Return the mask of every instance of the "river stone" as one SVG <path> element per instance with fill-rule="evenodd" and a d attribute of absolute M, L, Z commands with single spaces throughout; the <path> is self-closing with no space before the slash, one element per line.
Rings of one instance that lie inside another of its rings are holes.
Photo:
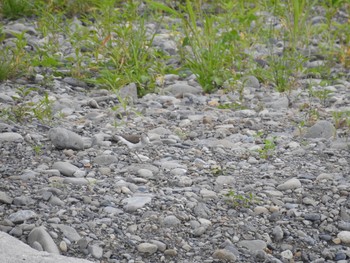
<path fill-rule="evenodd" d="M 277 110 L 280 109 L 285 109 L 289 107 L 289 101 L 287 97 L 285 96 L 277 98 L 267 105 L 273 109 Z"/>
<path fill-rule="evenodd" d="M 157 246 L 158 250 L 164 252 L 166 249 L 166 244 L 160 241 L 156 240 L 153 240 L 149 241 L 153 244 L 155 244 Z"/>
<path fill-rule="evenodd" d="M 88 87 L 86 83 L 83 81 L 79 80 L 75 78 L 70 77 L 66 77 L 63 79 L 63 83 L 64 82 L 72 86 L 77 87 L 87 88 Z"/>
<path fill-rule="evenodd" d="M 49 133 L 49 137 L 53 145 L 58 149 L 64 149 L 83 150 L 84 148 L 84 142 L 81 136 L 71 131 L 64 128 L 58 127 L 59 128 L 54 128 L 50 129 Z"/>
<path fill-rule="evenodd" d="M 100 246 L 96 245 L 90 245 L 88 248 L 88 250 L 94 258 L 98 259 L 102 258 L 103 254 L 103 250 Z"/>
<path fill-rule="evenodd" d="M 239 245 L 248 249 L 249 251 L 254 252 L 258 251 L 259 250 L 264 250 L 267 246 L 266 242 L 262 240 L 243 240 L 237 243 L 239 244 Z"/>
<path fill-rule="evenodd" d="M 124 207 L 125 211 L 129 212 L 133 212 L 140 208 L 145 207 L 143 206 L 150 202 L 151 202 L 153 196 L 149 194 L 136 194 L 132 197 L 124 199 L 124 203 L 125 201 L 126 203 Z"/>
<path fill-rule="evenodd" d="M 61 241 L 59 245 L 60 251 L 65 252 L 67 252 L 68 248 L 67 243 L 65 241 Z"/>
<path fill-rule="evenodd" d="M 277 189 L 282 191 L 294 189 L 299 188 L 301 187 L 301 183 L 297 178 L 293 178 L 277 186 Z"/>
<path fill-rule="evenodd" d="M 149 243 L 142 243 L 137 246 L 138 251 L 143 253 L 154 254 L 158 249 L 157 245 Z"/>
<path fill-rule="evenodd" d="M 123 99 L 131 99 L 135 102 L 138 98 L 137 91 L 137 87 L 135 83 L 131 83 L 127 85 L 123 87 L 122 86 L 118 92 L 118 95 Z"/>
<path fill-rule="evenodd" d="M 180 222 L 180 221 L 176 216 L 172 215 L 168 215 L 170 216 L 166 216 L 162 221 L 162 224 L 166 227 L 170 227 L 175 226 L 181 223 Z"/>
<path fill-rule="evenodd" d="M 305 138 L 322 138 L 327 139 L 331 138 L 334 134 L 335 132 L 335 128 L 331 122 L 323 120 L 322 120 L 320 121 L 319 121 L 315 124 L 309 128 L 307 130 L 305 134 Z"/>
<path fill-rule="evenodd" d="M 20 211 L 10 214 L 8 218 L 10 221 L 16 224 L 17 223 L 21 223 L 27 220 L 37 217 L 37 215 L 34 211 L 28 210 L 20 210 Z"/>
<path fill-rule="evenodd" d="M 152 179 L 154 176 L 152 171 L 147 169 L 139 169 L 141 170 L 137 170 L 139 171 L 137 172 L 140 177 L 148 179 Z"/>
<path fill-rule="evenodd" d="M 52 195 L 50 199 L 49 198 L 49 203 L 54 206 L 63 206 L 65 205 L 64 201 L 60 200 L 57 196 Z"/>
<path fill-rule="evenodd" d="M 114 163 L 116 163 L 118 162 L 118 158 L 114 155 L 111 155 L 103 154 L 96 157 L 95 157 L 93 162 L 99 165 L 104 166 L 108 166 Z"/>
<path fill-rule="evenodd" d="M 9 197 L 7 193 L 0 191 L 0 203 L 11 204 L 13 202 L 13 198 L 10 197 L 10 195 Z"/>
<path fill-rule="evenodd" d="M 0 142 L 20 142 L 24 141 L 24 138 L 20 134 L 13 132 L 3 132 L 5 133 L 0 133 Z"/>
<path fill-rule="evenodd" d="M 44 251 L 55 254 L 60 254 L 59 250 L 56 245 L 55 243 L 49 234 L 45 229 L 43 226 L 42 226 L 34 228 L 29 234 L 28 239 L 28 244 L 33 247 L 34 242 L 38 242 L 40 244 Z"/>
<path fill-rule="evenodd" d="M 213 254 L 213 258 L 219 259 L 220 260 L 224 262 L 235 262 L 237 259 L 233 252 L 228 251 L 230 250 L 222 249 L 217 249 Z"/>
<path fill-rule="evenodd" d="M 350 231 L 342 231 L 340 232 L 339 232 L 337 236 L 342 242 L 346 244 L 350 244 Z"/>
<path fill-rule="evenodd" d="M 18 196 L 13 199 L 13 204 L 17 206 L 25 206 L 30 204 L 34 204 L 35 202 L 36 201 L 29 196 Z"/>
<path fill-rule="evenodd" d="M 221 175 L 216 178 L 216 184 L 221 185 L 229 185 L 233 184 L 236 180 L 237 179 L 233 176 L 223 176 Z"/>
<path fill-rule="evenodd" d="M 184 83 L 178 83 L 170 85 L 168 87 L 164 88 L 164 92 L 166 93 L 170 93 L 176 96 L 183 96 L 183 94 L 187 93 L 196 94 L 200 94 L 202 91 L 202 89 L 197 87 L 194 87 Z"/>
<path fill-rule="evenodd" d="M 64 178 L 64 180 L 62 182 L 66 184 L 81 185 L 85 185 L 89 184 L 89 181 L 87 179 L 83 178 L 79 178 L 67 177 L 68 178 Z"/>
<path fill-rule="evenodd" d="M 70 177 L 74 175 L 75 172 L 79 170 L 79 168 L 68 162 L 55 162 L 52 167 L 52 169 L 56 169 L 59 170 L 62 175 Z"/>
<path fill-rule="evenodd" d="M 68 257 L 63 256 L 51 253 L 51 254 L 45 251 L 38 251 L 32 248 L 26 244 L 15 238 L 5 233 L 0 231 L 0 256 L 1 262 L 12 263 L 24 262 L 29 263 L 40 263 L 38 262 L 45 263 L 92 263 L 94 262 L 83 259 Z"/>
<path fill-rule="evenodd" d="M 284 233 L 281 227 L 279 226 L 275 226 L 272 233 L 273 236 L 276 241 L 279 241 L 283 239 Z"/>
<path fill-rule="evenodd" d="M 249 76 L 244 76 L 241 80 L 243 84 L 243 87 L 251 87 L 256 89 L 260 88 L 260 83 L 258 79 L 254 76 L 248 75 Z"/>
<path fill-rule="evenodd" d="M 72 227 L 62 224 L 52 224 L 52 227 L 60 229 L 65 237 L 71 242 L 80 240 L 81 238 L 77 231 Z"/>
<path fill-rule="evenodd" d="M 293 258 L 293 254 L 290 250 L 286 250 L 281 252 L 281 257 L 285 259 L 290 260 Z"/>

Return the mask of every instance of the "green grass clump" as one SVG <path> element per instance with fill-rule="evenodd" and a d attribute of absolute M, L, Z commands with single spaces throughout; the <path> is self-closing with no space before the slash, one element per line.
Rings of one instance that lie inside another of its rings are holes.
<path fill-rule="evenodd" d="M 258 201 L 256 197 L 255 197 L 253 193 L 248 193 L 244 194 L 236 193 L 235 191 L 231 190 L 225 195 L 228 199 L 227 202 L 231 204 L 234 208 L 248 208 L 253 205 L 257 203 L 258 203 Z"/>
<path fill-rule="evenodd" d="M 32 15 L 33 9 L 32 1 L 26 0 L 2 0 L 2 3 L 0 4 L 1 10 L 0 14 L 1 13 L 4 18 L 11 19 L 16 19 L 21 17 L 28 16 Z"/>
<path fill-rule="evenodd" d="M 224 82 L 232 76 L 234 53 L 234 42 L 240 39 L 238 31 L 234 29 L 230 29 L 220 30 L 219 23 L 222 23 L 218 14 L 208 14 L 202 11 L 202 1 L 192 1 L 186 0 L 184 4 L 179 6 L 180 11 L 155 1 L 150 1 L 149 4 L 154 8 L 165 12 L 181 20 L 182 29 L 184 34 L 180 48 L 180 52 L 183 62 L 183 67 L 188 69 L 197 76 L 197 80 L 205 92 L 212 92 L 222 87 Z"/>
<path fill-rule="evenodd" d="M 339 77 L 341 73 L 335 76 L 329 69 L 336 65 L 340 65 L 345 69 L 350 68 L 350 29 L 349 24 L 337 20 L 338 13 L 350 10 L 349 1 L 335 0 L 313 1 L 299 0 L 283 1 L 261 0 L 216 1 L 202 0 L 163 1 L 147 0 L 142 8 L 142 0 L 102 0 L 2 0 L 0 6 L 1 18 L 14 19 L 32 16 L 36 22 L 36 30 L 42 34 L 43 40 L 39 48 L 29 49 L 26 33 L 14 35 L 13 45 L 0 47 L 0 56 L 3 60 L 0 66 L 0 81 L 23 76 L 32 77 L 34 67 L 41 67 L 54 76 L 68 76 L 77 78 L 101 87 L 117 91 L 123 86 L 132 83 L 136 83 L 140 97 L 157 89 L 156 78 L 169 73 L 175 73 L 185 77 L 192 73 L 205 92 L 210 93 L 224 88 L 228 82 L 233 83 L 229 88 L 242 94 L 243 89 L 234 84 L 245 75 L 255 75 L 264 86 L 274 87 L 276 91 L 286 94 L 289 98 L 292 90 L 297 87 L 300 76 L 307 74 L 330 81 Z M 173 57 L 154 46 L 153 40 L 164 28 L 178 45 L 178 53 Z M 318 46 L 326 64 L 313 68 L 306 68 L 305 63 L 311 60 L 306 51 L 316 36 L 320 41 Z M 267 67 L 258 67 L 254 53 L 258 44 L 269 50 L 261 59 L 267 62 Z M 316 16 L 315 8 L 322 8 L 325 21 L 312 25 L 312 17 Z M 62 38 L 71 44 L 70 55 L 62 54 Z M 276 52 L 276 41 L 284 45 L 280 51 Z M 0 32 L 0 39 L 2 43 L 6 35 Z M 223 105 L 219 107 L 235 108 L 235 105 Z M 266 22 L 273 17 L 278 23 Z M 313 94 L 322 98 L 329 94 Z M 171 58 L 177 63 L 168 63 Z"/>

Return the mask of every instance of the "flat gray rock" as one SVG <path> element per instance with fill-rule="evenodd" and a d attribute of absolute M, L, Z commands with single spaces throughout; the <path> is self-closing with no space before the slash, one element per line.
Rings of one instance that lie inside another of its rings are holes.
<path fill-rule="evenodd" d="M 72 227 L 62 224 L 52 224 L 53 227 L 60 229 L 65 237 L 71 241 L 71 242 L 80 240 L 81 238 L 81 237 L 76 230 Z"/>
<path fill-rule="evenodd" d="M 52 143 L 56 148 L 60 149 L 64 149 L 83 150 L 84 148 L 84 142 L 81 136 L 69 130 L 63 128 L 57 127 L 59 128 L 54 128 L 50 129 L 49 133 L 49 137 Z"/>
<path fill-rule="evenodd" d="M 52 169 L 56 169 L 59 170 L 62 175 L 66 176 L 71 177 L 73 176 L 75 172 L 79 170 L 79 168 L 68 162 L 55 162 L 52 167 Z"/>
<path fill-rule="evenodd" d="M 243 84 L 243 87 L 251 87 L 257 89 L 260 87 L 260 83 L 258 79 L 254 76 L 248 75 L 249 76 L 244 76 L 241 80 Z"/>
<path fill-rule="evenodd" d="M 13 198 L 12 198 L 6 193 L 2 191 L 0 191 L 0 203 L 11 204 L 13 202 Z"/>
<path fill-rule="evenodd" d="M 288 190 L 299 188 L 301 187 L 301 183 L 299 179 L 295 178 L 291 178 L 293 179 L 288 180 L 285 182 L 277 186 L 277 190 L 283 191 Z"/>
<path fill-rule="evenodd" d="M 29 234 L 28 239 L 28 244 L 33 247 L 34 242 L 38 242 L 40 244 L 44 251 L 46 251 L 53 254 L 60 254 L 59 250 L 56 245 L 52 238 L 43 226 L 42 226 L 34 228 Z"/>
<path fill-rule="evenodd" d="M 229 185 L 233 184 L 236 180 L 237 179 L 233 176 L 223 176 L 221 175 L 216 178 L 216 184 L 221 185 Z"/>
<path fill-rule="evenodd" d="M 237 243 L 239 244 L 239 245 L 248 249 L 249 251 L 254 252 L 265 249 L 267 245 L 265 241 L 261 240 L 243 240 Z"/>
<path fill-rule="evenodd" d="M 27 220 L 37 217 L 37 215 L 34 211 L 28 210 L 20 210 L 20 211 L 10 214 L 8 218 L 10 221 L 16 224 L 17 223 L 21 223 Z"/>
<path fill-rule="evenodd" d="M 170 227 L 175 226 L 181 223 L 181 222 L 177 217 L 173 215 L 168 215 L 170 216 L 167 216 L 162 220 L 162 224 L 166 227 Z"/>
<path fill-rule="evenodd" d="M 315 124 L 309 128 L 305 134 L 305 138 L 321 138 L 328 139 L 335 135 L 335 128 L 331 122 L 322 120 L 320 121 L 319 121 Z"/>
<path fill-rule="evenodd" d="M 134 101 L 136 101 L 138 98 L 137 91 L 137 87 L 135 83 L 131 83 L 121 88 L 118 92 L 119 96 L 123 99 L 127 99 L 126 100 L 130 99 Z"/>
<path fill-rule="evenodd" d="M 217 249 L 213 254 L 213 258 L 215 258 L 221 260 L 223 262 L 234 262 L 238 259 L 237 258 L 231 251 L 224 249 Z"/>
<path fill-rule="evenodd" d="M 25 139 L 18 133 L 12 132 L 3 132 L 5 133 L 0 133 L 0 142 L 21 142 Z"/>
<path fill-rule="evenodd" d="M 77 185 L 86 185 L 90 182 L 87 179 L 83 178 L 78 178 L 70 177 L 66 177 L 68 178 L 64 178 L 63 183 Z"/>
<path fill-rule="evenodd" d="M 21 262 L 30 263 L 94 263 L 91 261 L 81 259 L 63 256 L 42 251 L 38 251 L 32 248 L 26 244 L 15 238 L 3 232 L 0 232 L 0 254 L 1 262 L 8 263 L 17 263 Z"/>
<path fill-rule="evenodd" d="M 339 232 L 337 236 L 342 242 L 346 244 L 350 244 L 350 231 L 342 231 L 340 232 Z"/>
<path fill-rule="evenodd" d="M 139 252 L 144 253 L 152 254 L 156 252 L 158 249 L 157 245 L 149 243 L 142 243 L 138 245 L 137 248 Z"/>
<path fill-rule="evenodd" d="M 123 201 L 126 202 L 126 203 L 124 207 L 125 211 L 130 212 L 136 211 L 138 209 L 144 207 L 147 203 L 151 202 L 153 196 L 149 194 L 135 194 L 133 197 L 127 198 Z"/>
<path fill-rule="evenodd" d="M 87 88 L 87 84 L 84 82 L 80 80 L 70 77 L 66 77 L 63 79 L 63 83 L 64 82 L 72 86 L 76 87 L 80 87 Z"/>
<path fill-rule="evenodd" d="M 96 245 L 90 245 L 88 249 L 91 254 L 94 258 L 98 259 L 102 258 L 103 254 L 103 250 L 100 246 Z"/>
<path fill-rule="evenodd" d="M 181 83 L 177 83 L 175 84 L 167 86 L 169 87 L 164 88 L 164 90 L 166 93 L 170 93 L 176 96 L 183 96 L 183 94 L 188 93 L 195 94 L 199 94 L 204 91 L 200 88 L 191 86 L 187 84 Z"/>
<path fill-rule="evenodd" d="M 103 154 L 94 158 L 94 163 L 95 163 L 102 166 L 108 166 L 114 163 L 116 163 L 118 162 L 118 158 L 116 156 L 112 155 Z"/>

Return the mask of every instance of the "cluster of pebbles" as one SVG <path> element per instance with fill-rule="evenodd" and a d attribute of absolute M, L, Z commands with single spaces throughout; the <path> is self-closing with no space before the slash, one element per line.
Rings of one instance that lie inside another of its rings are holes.
<path fill-rule="evenodd" d="M 0 122 L 0 229 L 38 250 L 100 262 L 207 262 L 350 262 L 350 142 L 347 126 L 336 126 L 332 111 L 350 111 L 349 74 L 325 88 L 331 92 L 325 101 L 311 97 L 306 87 L 311 84 L 317 87 L 321 80 L 301 77 L 298 86 L 288 97 L 260 84 L 256 76 L 245 76 L 243 93 L 232 91 L 204 94 L 192 75 L 184 79 L 176 75 L 165 75 L 159 92 L 137 99 L 136 86 L 131 84 L 122 88 L 123 97 L 132 98 L 133 104 L 123 107 L 114 92 L 87 87 L 86 83 L 70 78 L 55 78 L 50 89 L 42 83 L 44 73 L 38 73 L 34 81 L 19 79 L 0 84 L 1 111 L 13 107 L 17 88 L 24 85 L 37 88 L 27 100 L 36 102 L 48 92 L 55 118 L 50 124 L 34 120 L 16 124 L 4 117 Z M 114 140 L 116 134 L 148 134 L 151 143 L 135 153 Z M 40 36 L 30 22 L 16 21 L 5 25 L 7 43 L 11 42 L 11 31 L 26 31 L 28 40 L 40 43 Z M 166 34 L 159 34 L 157 46 L 168 52 L 173 46 Z M 302 105 L 309 105 L 319 111 L 318 119 L 308 120 Z M 221 109 L 217 106 L 235 103 L 236 107 Z M 297 125 L 307 119 L 305 126 Z"/>

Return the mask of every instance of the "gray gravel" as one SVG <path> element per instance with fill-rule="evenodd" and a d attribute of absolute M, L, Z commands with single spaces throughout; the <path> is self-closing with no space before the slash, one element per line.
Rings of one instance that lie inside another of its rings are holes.
<path fill-rule="evenodd" d="M 302 76 L 296 89 L 292 91 L 289 98 L 260 83 L 254 75 L 240 79 L 245 85 L 243 92 L 232 91 L 204 94 L 192 75 L 185 78 L 173 74 L 165 76 L 156 93 L 137 98 L 135 83 L 123 88 L 123 96 L 133 98 L 133 103 L 125 109 L 119 103 L 116 95 L 111 92 L 88 87 L 84 82 L 70 77 L 53 79 L 50 88 L 38 83 L 30 84 L 38 88 L 27 100 L 33 102 L 47 90 L 53 103 L 54 119 L 49 125 L 36 120 L 18 123 L 3 119 L 0 126 L 0 229 L 38 250 L 99 262 L 342 262 L 350 261 L 350 165 L 350 148 L 349 131 L 344 127 L 335 128 L 332 111 L 349 110 L 349 97 L 350 81 L 348 75 L 326 88 L 337 91 L 325 102 L 310 98 L 307 89 L 310 83 L 316 90 L 321 80 Z M 137 134 L 146 133 L 152 142 L 136 153 L 140 159 L 113 139 L 118 134 Z M 13 106 L 12 97 L 23 79 L 0 83 L 0 109 Z M 176 56 L 176 49 L 168 31 L 157 35 L 154 45 Z M 5 32 L 28 30 L 32 39 L 41 40 L 32 23 L 23 21 L 6 25 Z M 303 128 L 296 125 L 306 118 L 300 106 L 311 105 L 319 110 L 318 119 L 310 119 Z M 243 107 L 232 109 L 219 109 L 217 105 L 239 102 Z M 257 57 L 264 54 L 265 49 L 252 46 L 250 52 Z M 273 142 L 274 148 L 266 149 L 266 141 Z M 314 67 L 312 58 L 305 67 Z M 41 75 L 38 71 L 37 82 L 41 80 Z M 7 34 L 7 41 L 11 41 L 11 34 Z"/>

